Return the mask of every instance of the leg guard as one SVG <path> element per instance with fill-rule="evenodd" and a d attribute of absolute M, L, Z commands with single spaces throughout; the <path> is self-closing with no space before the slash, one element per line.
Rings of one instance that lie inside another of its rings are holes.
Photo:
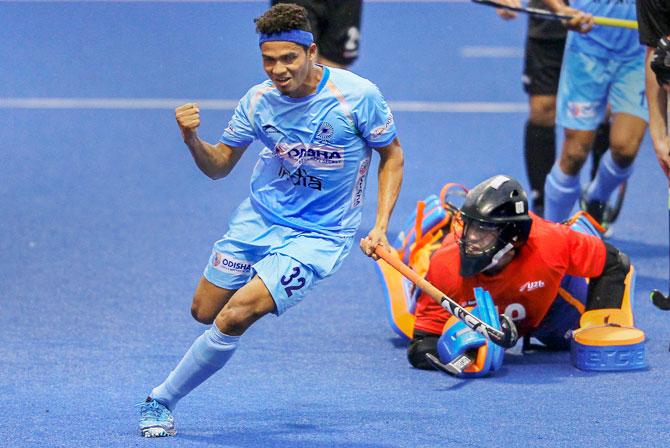
<path fill-rule="evenodd" d="M 476 351 L 475 361 L 458 376 L 464 378 L 473 378 L 485 376 L 489 373 L 499 369 L 502 365 L 504 354 L 504 349 L 486 339 L 483 335 L 472 330 L 463 322 L 452 316 L 445 325 L 444 331 L 437 344 L 440 361 L 447 364 L 466 352 Z M 499 329 L 501 328 L 499 319 L 492 299 L 489 293 L 480 288 L 474 288 L 476 305 L 471 311 L 476 316 L 486 323 Z"/>
<path fill-rule="evenodd" d="M 573 364 L 578 368 L 585 371 L 622 371 L 646 368 L 645 352 L 644 348 L 645 336 L 643 331 L 634 327 L 632 308 L 632 292 L 635 286 L 635 271 L 632 265 L 625 281 L 625 288 L 621 309 L 610 308 L 585 311 L 580 320 L 580 328 L 574 331 L 571 347 L 571 356 Z"/>
<path fill-rule="evenodd" d="M 378 260 L 376 264 L 376 270 L 380 278 L 387 305 L 389 323 L 391 327 L 397 335 L 407 340 L 411 340 L 414 328 L 415 318 L 414 311 L 416 298 L 413 294 L 412 285 L 396 270 L 382 260 Z"/>

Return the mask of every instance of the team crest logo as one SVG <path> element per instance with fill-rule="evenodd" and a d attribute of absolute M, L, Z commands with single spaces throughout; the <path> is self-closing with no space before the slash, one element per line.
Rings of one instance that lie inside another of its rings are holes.
<path fill-rule="evenodd" d="M 332 140 L 334 133 L 334 129 L 330 123 L 323 121 L 319 126 L 316 135 L 316 140 L 328 142 Z"/>

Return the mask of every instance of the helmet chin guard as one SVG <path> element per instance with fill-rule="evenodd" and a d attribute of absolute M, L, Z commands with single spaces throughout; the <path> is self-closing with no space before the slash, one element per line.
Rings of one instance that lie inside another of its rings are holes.
<path fill-rule="evenodd" d="M 527 196 L 519 182 L 507 176 L 497 175 L 484 181 L 469 191 L 460 210 L 460 218 L 462 222 L 462 232 L 459 238 L 461 275 L 467 277 L 495 267 L 508 252 L 523 245 L 528 239 L 532 222 L 528 212 Z"/>

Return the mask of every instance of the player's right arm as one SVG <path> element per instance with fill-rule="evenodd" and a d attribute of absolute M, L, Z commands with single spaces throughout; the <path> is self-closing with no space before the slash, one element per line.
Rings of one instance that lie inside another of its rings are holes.
<path fill-rule="evenodd" d="M 649 128 L 654 150 L 660 165 L 664 173 L 670 182 L 670 137 L 668 133 L 668 93 L 665 88 L 660 87 L 654 74 L 650 66 L 652 57 L 654 53 L 654 49 L 648 46 L 645 61 L 646 93 L 648 101 L 649 117 Z"/>
<path fill-rule="evenodd" d="M 573 17 L 568 21 L 563 21 L 563 24 L 570 30 L 582 33 L 587 33 L 592 29 L 594 24 L 593 17 L 590 13 L 586 13 L 580 10 L 569 7 L 564 0 L 543 0 L 549 9 L 554 12 L 560 14 L 565 14 Z"/>
<path fill-rule="evenodd" d="M 215 145 L 209 143 L 200 139 L 197 134 L 197 129 L 200 124 L 200 112 L 197 103 L 187 103 L 180 106 L 175 109 L 175 116 L 181 132 L 184 141 L 191 153 L 198 168 L 206 175 L 212 179 L 219 179 L 225 177 L 230 173 L 241 157 L 247 147 L 232 147 L 220 141 Z"/>

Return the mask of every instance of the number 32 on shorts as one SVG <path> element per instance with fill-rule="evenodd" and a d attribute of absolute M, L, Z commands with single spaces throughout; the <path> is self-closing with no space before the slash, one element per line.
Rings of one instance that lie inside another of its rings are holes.
<path fill-rule="evenodd" d="M 301 273 L 300 267 L 293 267 L 292 271 L 290 276 L 283 275 L 280 280 L 282 285 L 285 286 L 285 291 L 288 297 L 292 296 L 294 291 L 298 290 L 305 286 L 306 281 L 304 277 L 298 277 Z"/>

